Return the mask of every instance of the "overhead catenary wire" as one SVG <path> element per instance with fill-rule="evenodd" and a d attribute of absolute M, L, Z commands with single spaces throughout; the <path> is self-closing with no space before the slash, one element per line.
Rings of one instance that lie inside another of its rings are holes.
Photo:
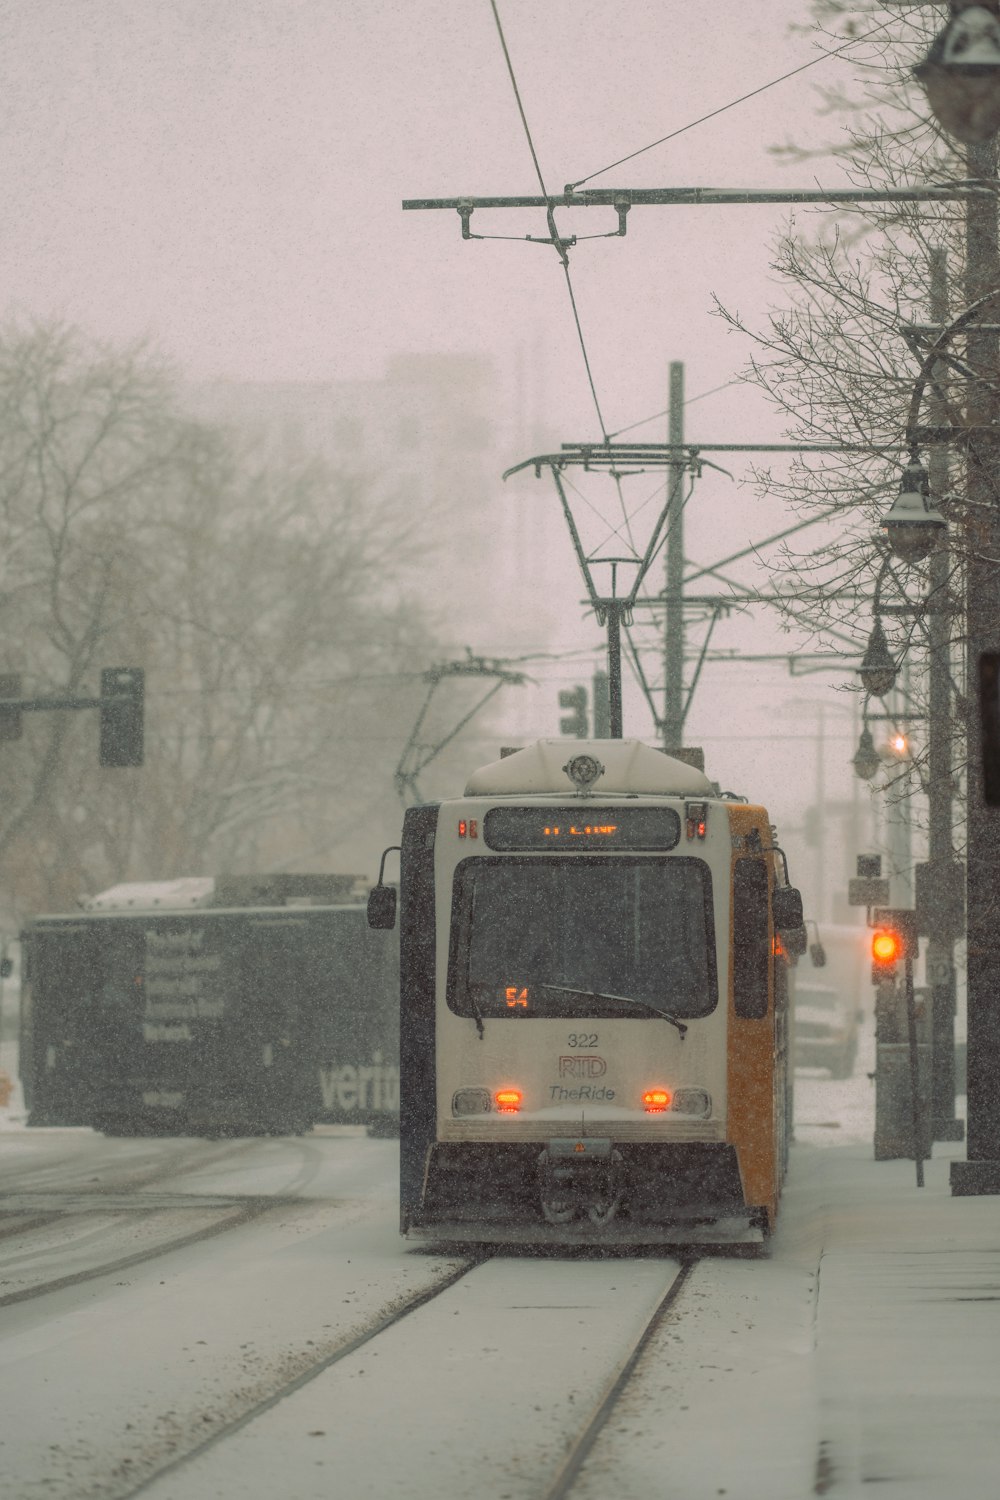
<path fill-rule="evenodd" d="M 610 446 L 611 440 L 600 403 L 571 275 L 568 250 L 577 240 L 564 238 L 559 234 L 555 221 L 556 202 L 549 195 L 518 84 L 499 13 L 497 0 L 489 0 L 508 74 L 539 186 L 546 205 L 549 241 L 559 256 L 563 269 L 571 308 L 585 370 L 604 445 Z M 565 192 L 570 195 L 574 189 L 613 168 L 679 136 L 705 122 L 830 58 L 838 56 L 886 30 L 886 22 L 799 66 L 747 93 L 671 133 L 567 186 Z M 641 561 L 632 530 L 634 515 L 630 515 L 623 490 L 621 474 L 611 468 L 629 546 L 636 560 Z M 676 517 L 668 517 L 668 525 L 662 538 L 652 538 L 652 556 L 642 558 L 642 574 L 661 549 Z M 620 429 L 616 436 L 656 419 L 652 417 Z M 690 497 L 694 485 L 690 485 L 686 495 L 679 495 L 681 512 Z M 601 516 L 603 523 L 611 527 L 611 535 L 620 535 L 618 529 Z M 588 588 L 593 593 L 588 571 L 585 566 Z M 728 382 L 715 389 L 722 390 L 736 382 Z M 612 593 L 616 592 L 612 568 Z M 648 504 L 651 497 L 647 497 L 642 506 Z M 698 670 L 704 659 L 703 651 Z M 757 556 L 757 547 L 751 551 Z M 641 577 L 635 581 L 638 588 Z M 634 643 L 628 642 L 635 652 Z"/>
<path fill-rule="evenodd" d="M 816 65 L 845 52 L 885 30 L 890 23 L 886 21 L 860 37 L 852 38 L 842 46 L 825 53 L 752 90 L 645 146 L 573 182 L 566 184 L 565 191 L 570 192 L 599 176 L 675 138 L 761 94 Z"/>
<path fill-rule="evenodd" d="M 664 408 L 656 413 L 627 425 L 609 434 L 609 438 L 613 440 L 619 436 L 667 416 L 670 408 Z M 738 380 L 730 380 L 696 396 L 687 398 L 683 403 L 684 408 L 690 405 L 743 383 Z"/>
<path fill-rule="evenodd" d="M 603 440 L 607 444 L 610 440 L 597 391 L 570 273 L 568 251 L 556 228 L 554 210 L 550 205 L 546 213 L 551 240 L 561 260 L 574 321 L 590 390 Z M 542 195 L 549 196 L 528 122 L 498 10 L 496 0 L 489 0 L 510 80 Z M 624 523 L 633 551 L 637 551 L 620 482 L 615 480 Z"/>

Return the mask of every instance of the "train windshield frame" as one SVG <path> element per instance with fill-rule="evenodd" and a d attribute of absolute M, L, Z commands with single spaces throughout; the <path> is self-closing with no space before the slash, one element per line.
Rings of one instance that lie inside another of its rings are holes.
<path fill-rule="evenodd" d="M 446 999 L 451 1012 L 476 1019 L 589 1018 L 649 1019 L 656 1009 L 686 1020 L 710 1015 L 719 1004 L 712 877 L 705 860 L 683 856 L 538 856 L 472 857 L 461 862 L 454 871 L 451 932 Z"/>

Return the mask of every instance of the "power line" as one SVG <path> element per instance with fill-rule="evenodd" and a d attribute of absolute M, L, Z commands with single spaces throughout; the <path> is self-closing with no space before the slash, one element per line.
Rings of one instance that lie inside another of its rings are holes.
<path fill-rule="evenodd" d="M 490 0 L 492 10 L 515 98 L 541 190 L 544 196 L 548 196 L 518 87 L 495 0 Z"/>
<path fill-rule="evenodd" d="M 615 167 L 631 160 L 646 152 L 683 134 L 701 124 L 774 87 L 792 77 L 820 63 L 837 56 L 886 29 L 889 24 L 888 20 L 864 35 L 852 39 L 840 47 L 811 60 L 697 119 L 661 138 L 576 181 L 566 185 L 566 192 L 572 191 Z"/>
<path fill-rule="evenodd" d="M 630 424 L 608 435 L 611 440 L 644 425 L 668 415 L 669 407 L 648 417 Z M 683 404 L 684 408 L 698 401 L 722 392 L 732 387 L 744 383 L 737 380 L 731 380 L 710 390 L 685 400 Z"/>
<path fill-rule="evenodd" d="M 563 265 L 566 285 L 589 386 L 604 442 L 610 441 L 597 392 L 570 273 L 568 251 L 557 231 L 553 209 L 551 205 L 547 210 L 547 218 L 551 239 Z M 495 0 L 490 0 L 491 7 L 513 91 L 542 194 L 547 198 L 548 194 L 524 108 Z M 615 479 L 624 524 L 632 547 L 636 551 L 620 481 Z"/>

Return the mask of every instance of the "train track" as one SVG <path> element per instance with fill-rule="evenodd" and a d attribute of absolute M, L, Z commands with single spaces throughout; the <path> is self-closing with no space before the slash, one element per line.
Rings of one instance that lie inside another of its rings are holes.
<path fill-rule="evenodd" d="M 468 1259 L 429 1288 L 425 1288 L 280 1386 L 167 1463 L 154 1467 L 129 1488 L 107 1490 L 110 1500 L 138 1500 L 160 1483 L 213 1452 L 219 1452 L 231 1439 L 340 1363 L 363 1350 L 371 1348 L 428 1304 L 442 1299 L 494 1256 L 488 1251 Z M 643 1325 L 610 1372 L 602 1390 L 566 1444 L 556 1472 L 548 1479 L 540 1475 L 536 1500 L 566 1500 L 598 1439 L 611 1419 L 648 1346 L 671 1313 L 695 1269 L 695 1260 L 682 1261 Z"/>
<path fill-rule="evenodd" d="M 131 1500 L 148 1492 L 151 1487 L 221 1445 L 262 1417 L 269 1411 L 336 1365 L 368 1346 L 426 1305 L 449 1291 L 489 1256 L 469 1258 L 440 1281 L 416 1293 L 369 1326 L 266 1395 L 230 1421 L 218 1427 L 204 1439 L 167 1463 L 157 1467 L 131 1488 L 113 1491 L 113 1500 Z"/>
<path fill-rule="evenodd" d="M 178 1423 L 165 1440 L 157 1428 L 141 1421 L 129 1446 L 99 1458 L 88 1476 L 78 1470 L 76 1495 L 125 1500 L 146 1496 L 176 1495 L 177 1476 L 184 1492 L 196 1493 L 251 1455 L 267 1455 L 274 1432 L 289 1422 L 329 1428 L 328 1412 L 340 1410 L 338 1395 L 367 1370 L 363 1385 L 405 1365 L 415 1345 L 455 1349 L 462 1359 L 475 1352 L 476 1329 L 506 1357 L 535 1319 L 553 1316 L 525 1311 L 536 1305 L 556 1307 L 561 1338 L 596 1316 L 605 1333 L 591 1345 L 588 1377 L 577 1379 L 572 1363 L 562 1365 L 551 1390 L 576 1390 L 577 1406 L 561 1404 L 555 1437 L 545 1428 L 553 1413 L 525 1406 L 524 1447 L 532 1500 L 568 1500 L 604 1431 L 612 1424 L 646 1351 L 661 1329 L 679 1314 L 678 1302 L 697 1270 L 695 1258 L 665 1261 L 621 1255 L 595 1263 L 593 1257 L 505 1257 L 486 1247 L 421 1272 L 422 1286 L 387 1305 L 371 1304 L 361 1327 L 334 1328 L 315 1352 L 304 1337 L 286 1347 L 254 1383 L 224 1382 L 229 1391 L 193 1422 Z M 64 1288 L 118 1273 L 304 1203 L 293 1195 L 295 1182 L 308 1182 L 312 1170 L 304 1154 L 281 1197 L 162 1194 L 148 1195 L 175 1211 L 187 1205 L 226 1216 L 218 1221 L 128 1254 L 0 1296 L 0 1307 L 45 1296 Z M 412 1380 L 427 1393 L 427 1430 L 450 1421 L 446 1394 L 438 1408 L 435 1367 L 420 1360 L 412 1366 Z M 67 1195 L 67 1208 L 119 1211 L 127 1195 L 120 1183 L 101 1183 L 103 1192 Z M 329 1429 L 330 1443 L 363 1442 L 350 1418 L 340 1417 L 340 1430 Z M 144 1163 L 145 1184 L 177 1174 L 176 1157 L 172 1163 Z M 472 1454 L 485 1432 L 473 1419 L 464 1433 Z M 362 1399 L 380 1411 L 384 1392 L 372 1386 Z M 340 1364 L 335 1387 L 315 1384 Z M 501 1409 L 507 1393 L 498 1374 L 495 1391 Z M 427 1308 L 432 1322 L 408 1322 Z M 314 1422 L 305 1415 L 319 1406 L 324 1415 Z M 554 1262 L 555 1277 L 537 1262 Z M 230 1148 L 213 1154 L 217 1160 L 232 1155 Z M 20 1205 L 27 1195 L 23 1190 L 10 1200 Z M 187 1165 L 207 1165 L 207 1154 Z"/>
<path fill-rule="evenodd" d="M 297 1201 L 293 1198 L 234 1198 L 230 1200 L 204 1200 L 192 1196 L 186 1207 L 200 1211 L 217 1207 L 225 1216 L 216 1222 L 192 1231 L 168 1237 L 142 1250 L 98 1262 L 91 1266 L 0 1295 L 0 1308 L 45 1296 L 64 1289 L 116 1274 L 244 1226 L 272 1211 L 286 1210 Z M 62 1208 L 27 1222 L 24 1233 L 67 1218 L 67 1208 Z M 155 1203 L 139 1217 L 148 1220 L 159 1211 Z M 4 1264 L 0 1259 L 0 1286 L 3 1282 Z M 171 1211 L 178 1211 L 179 1204 L 171 1203 Z M 136 1217 L 134 1208 L 129 1214 L 134 1224 Z M 94 1204 L 91 1212 L 102 1207 Z"/>
<path fill-rule="evenodd" d="M 696 1261 L 685 1260 L 634 1344 L 609 1382 L 608 1387 L 595 1405 L 569 1450 L 557 1475 L 539 1500 L 565 1500 L 599 1437 L 613 1414 L 646 1349 L 675 1305 L 692 1274 Z"/>
<path fill-rule="evenodd" d="M 144 1248 L 97 1261 L 92 1265 L 4 1293 L 0 1290 L 0 1309 L 121 1272 L 242 1227 L 271 1212 L 288 1211 L 314 1174 L 304 1143 L 293 1143 L 303 1157 L 303 1165 L 280 1195 L 213 1195 L 177 1194 L 156 1198 L 147 1193 L 151 1187 L 188 1172 L 230 1163 L 259 1143 L 244 1140 L 214 1149 L 188 1147 L 136 1161 L 111 1160 L 102 1164 L 103 1175 L 82 1187 L 74 1170 L 80 1164 L 70 1157 L 29 1173 L 27 1169 L 4 1175 L 0 1187 L 0 1242 L 9 1241 L 58 1224 L 85 1217 L 114 1215 L 126 1217 L 131 1226 L 151 1221 L 162 1211 L 218 1214 L 213 1223 L 162 1238 Z M 0 1248 L 0 1289 L 14 1265 L 10 1256 L 5 1261 Z M 70 1182 L 61 1186 L 58 1178 L 68 1170 L 74 1174 Z M 37 1253 L 29 1248 L 20 1259 L 31 1261 Z M 34 1186 L 19 1186 L 27 1177 Z"/>

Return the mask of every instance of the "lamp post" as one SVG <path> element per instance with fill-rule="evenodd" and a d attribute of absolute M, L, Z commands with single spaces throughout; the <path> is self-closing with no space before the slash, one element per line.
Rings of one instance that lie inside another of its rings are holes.
<path fill-rule="evenodd" d="M 932 112 L 946 130 L 968 145 L 990 140 L 1000 126 L 1000 8 L 995 0 L 952 0 L 950 20 L 935 39 L 926 58 L 912 70 L 925 89 Z"/>
<path fill-rule="evenodd" d="M 882 613 L 919 613 L 927 616 L 929 644 L 928 781 L 929 841 L 927 863 L 906 874 L 914 880 L 915 901 L 921 930 L 927 935 L 926 973 L 932 993 L 932 1139 L 962 1140 L 964 1124 L 955 1117 L 954 1049 L 955 985 L 953 946 L 962 926 L 961 869 L 955 863 L 952 842 L 950 608 L 946 597 L 949 573 L 945 519 L 932 498 L 929 476 L 917 454 L 919 410 L 924 391 L 946 341 L 975 314 L 968 309 L 939 335 L 921 368 L 911 401 L 906 436 L 910 452 L 896 499 L 883 521 L 883 560 L 877 576 L 873 601 L 874 625 L 858 675 L 868 695 L 884 697 L 895 684 L 898 667 L 891 654 L 881 622 Z M 922 604 L 883 606 L 881 593 L 895 558 L 908 567 L 930 556 L 929 591 Z M 853 766 L 859 778 L 872 781 L 882 760 L 868 729 L 868 712 Z M 937 289 L 935 316 L 943 318 L 943 263 L 932 267 L 932 283 Z M 947 466 L 940 444 L 931 451 L 937 486 L 946 484 Z"/>
<path fill-rule="evenodd" d="M 967 868 L 968 1010 L 967 1160 L 951 1162 L 951 1191 L 956 1195 L 1000 1193 L 1000 1092 L 996 1085 L 997 1058 L 1000 1053 L 1000 927 L 996 886 L 1000 863 L 1000 810 L 986 805 L 983 791 L 978 694 L 971 692 L 969 713 L 968 800 Z M 996 324 L 983 322 L 970 328 L 965 357 L 975 376 L 970 382 L 966 416 L 970 429 L 967 472 L 969 512 L 966 576 L 968 682 L 976 683 L 980 655 L 1000 649 L 1000 508 L 997 496 L 1000 477 L 1000 444 L 996 427 L 998 348 Z M 989 201 L 968 210 L 966 225 L 966 292 L 991 317 L 1000 303 L 1000 248 L 998 244 L 997 204 L 994 192 Z M 997 152 L 993 143 L 970 148 L 969 174 L 997 183 Z"/>

